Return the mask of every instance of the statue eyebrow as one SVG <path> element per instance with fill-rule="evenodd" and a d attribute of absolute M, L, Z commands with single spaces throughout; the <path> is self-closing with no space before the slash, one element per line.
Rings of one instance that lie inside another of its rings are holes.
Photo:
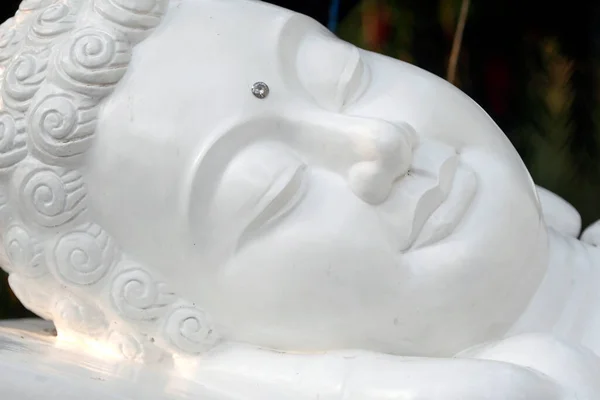
<path fill-rule="evenodd" d="M 279 58 L 279 64 L 282 70 L 282 75 L 288 78 L 291 74 L 294 78 L 298 77 L 296 62 L 297 56 L 303 41 L 312 31 L 318 31 L 326 36 L 335 37 L 333 33 L 313 19 L 302 14 L 294 13 L 285 19 L 281 26 L 279 38 L 277 42 L 277 54 Z"/>
<path fill-rule="evenodd" d="M 191 212 L 195 214 L 199 213 L 203 207 L 197 202 L 208 204 L 218 185 L 218 179 L 214 179 L 215 175 L 219 175 L 223 173 L 231 161 L 240 151 L 264 137 L 269 136 L 265 134 L 274 131 L 273 126 L 277 127 L 277 118 L 258 118 L 251 121 L 238 121 L 234 123 L 228 122 L 216 129 L 214 134 L 203 146 L 187 170 L 186 175 L 182 182 L 180 201 L 181 210 L 189 216 Z"/>

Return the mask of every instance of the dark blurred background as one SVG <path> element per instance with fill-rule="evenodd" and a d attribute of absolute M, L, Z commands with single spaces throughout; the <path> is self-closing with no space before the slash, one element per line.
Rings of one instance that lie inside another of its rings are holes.
<path fill-rule="evenodd" d="M 273 0 L 269 2 L 312 16 L 343 38 L 358 45 L 414 64 L 451 81 L 473 98 L 496 120 L 520 153 L 537 183 L 559 194 L 575 206 L 581 214 L 584 226 L 600 218 L 600 1 L 484 0 Z M 0 275 L 0 318 L 12 318 L 28 315 L 7 287 L 5 276 Z M 0 21 L 14 15 L 20 0 L 0 0 Z"/>

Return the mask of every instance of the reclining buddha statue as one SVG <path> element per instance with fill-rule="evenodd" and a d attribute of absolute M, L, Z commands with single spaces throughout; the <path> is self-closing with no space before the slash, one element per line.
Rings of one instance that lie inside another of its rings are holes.
<path fill-rule="evenodd" d="M 15 16 L 0 27 L 0 202 L 1 264 L 16 295 L 27 308 L 45 320 L 7 321 L 0 330 L 0 399 L 119 399 L 524 400 L 596 400 L 600 398 L 600 226 L 591 226 L 580 236 L 580 215 L 563 199 L 535 185 L 510 141 L 482 109 L 454 86 L 414 66 L 346 44 L 310 18 L 255 0 L 24 0 Z"/>

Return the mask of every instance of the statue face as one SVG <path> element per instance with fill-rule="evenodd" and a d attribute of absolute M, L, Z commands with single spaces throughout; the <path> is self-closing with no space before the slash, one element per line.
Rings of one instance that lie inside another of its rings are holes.
<path fill-rule="evenodd" d="M 161 26 L 135 50 L 128 72 L 103 107 L 86 171 L 92 215 L 130 255 L 146 263 L 185 298 L 203 305 L 226 337 L 272 347 L 305 351 L 349 347 L 412 355 L 449 355 L 475 343 L 500 337 L 520 315 L 538 286 L 545 267 L 546 238 L 534 186 L 519 156 L 499 128 L 471 99 L 449 84 L 411 65 L 358 49 L 338 39 L 309 18 L 262 3 L 239 0 L 174 0 Z M 261 80 L 271 89 L 266 98 L 258 99 L 249 89 Z"/>

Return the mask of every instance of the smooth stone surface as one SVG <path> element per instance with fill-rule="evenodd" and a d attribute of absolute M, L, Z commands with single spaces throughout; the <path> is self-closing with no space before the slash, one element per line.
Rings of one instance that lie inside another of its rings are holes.
<path fill-rule="evenodd" d="M 82 399 L 205 399 L 209 400 L 258 399 L 328 400 L 389 399 L 391 395 L 432 400 L 498 400 L 517 399 L 572 400 L 592 399 L 600 385 L 596 378 L 600 368 L 595 358 L 584 352 L 577 351 L 549 337 L 529 335 L 498 343 L 492 343 L 469 350 L 455 360 L 411 358 L 403 358 L 359 351 L 352 351 L 305 355 L 286 354 L 249 348 L 225 348 L 204 358 L 201 362 L 182 362 L 178 369 L 157 365 L 152 366 L 108 359 L 100 353 L 81 354 L 81 349 L 58 341 L 52 334 L 53 327 L 50 323 L 35 321 L 11 321 L 0 323 L 0 385 L 4 400 Z M 544 373 L 535 372 L 541 366 Z"/>
<path fill-rule="evenodd" d="M 186 379 L 178 377 L 159 367 L 153 368 L 138 364 L 105 360 L 99 355 L 83 354 L 80 349 L 67 346 L 57 346 L 56 337 L 52 335 L 53 325 L 47 322 L 18 320 L 0 322 L 0 392 L 3 400 L 48 400 L 52 399 L 75 400 L 87 399 L 98 400 L 153 399 L 151 400 L 175 399 L 222 400 L 236 398 L 215 393 Z"/>

